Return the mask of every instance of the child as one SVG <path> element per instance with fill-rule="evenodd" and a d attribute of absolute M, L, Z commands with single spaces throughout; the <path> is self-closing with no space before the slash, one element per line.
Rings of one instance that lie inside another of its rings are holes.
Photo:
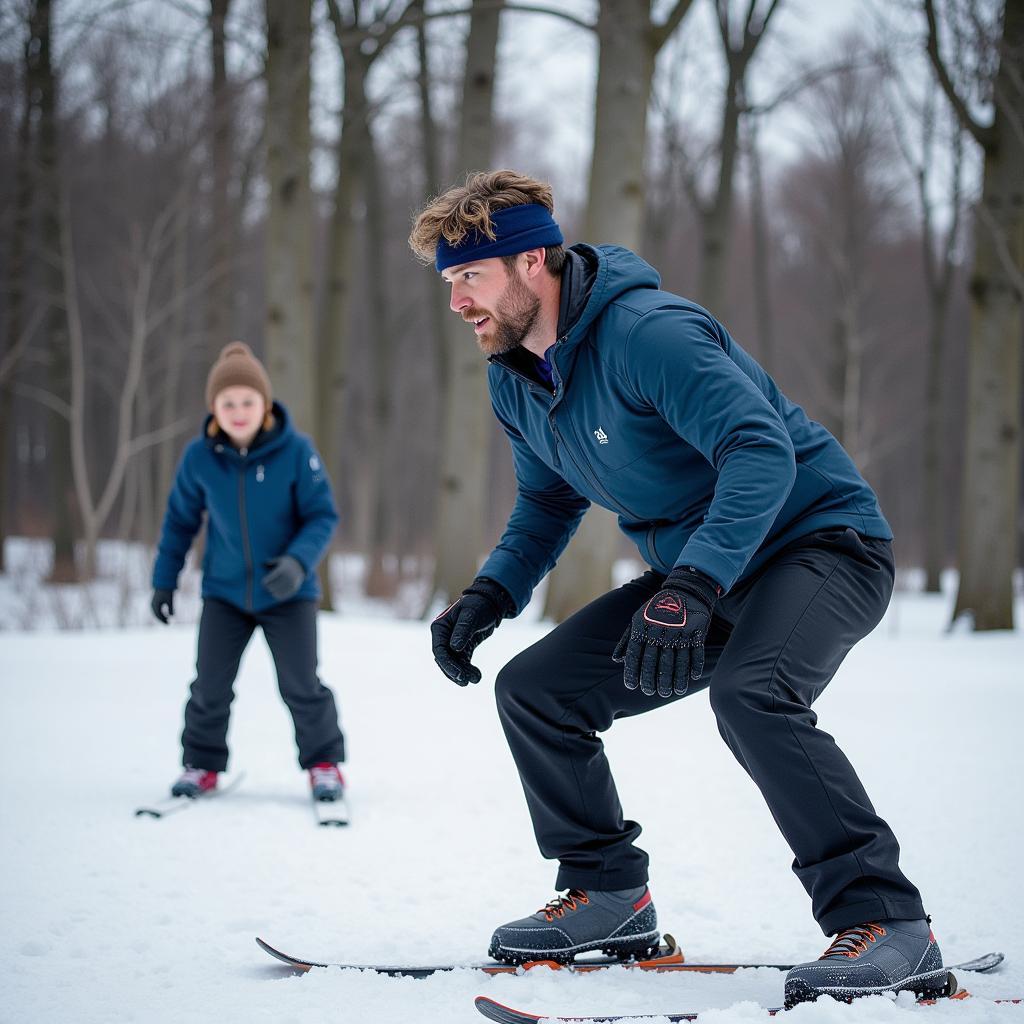
<path fill-rule="evenodd" d="M 256 627 L 261 626 L 274 659 L 281 696 L 292 714 L 300 766 L 309 771 L 315 800 L 341 800 L 345 785 L 337 763 L 344 761 L 344 744 L 333 694 L 317 677 L 317 609 L 320 593 L 316 571 L 338 519 L 326 473 L 309 438 L 293 430 L 284 406 L 273 401 L 267 371 L 243 342 L 233 342 L 225 347 L 207 377 L 206 399 L 210 412 L 202 435 L 194 439 L 184 452 L 169 499 L 153 575 L 152 613 L 164 624 L 173 613 L 173 593 L 188 550 L 207 512 L 207 536 L 202 585 L 203 608 L 199 627 L 197 672 L 186 707 L 182 739 L 184 772 L 172 787 L 172 796 L 194 797 L 214 788 L 229 759 L 226 738 L 234 683 L 243 651 Z"/>

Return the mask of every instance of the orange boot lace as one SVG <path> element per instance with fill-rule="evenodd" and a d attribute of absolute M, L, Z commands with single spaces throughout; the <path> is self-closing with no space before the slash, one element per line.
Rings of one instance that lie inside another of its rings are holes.
<path fill-rule="evenodd" d="M 876 935 L 880 937 L 885 936 L 886 932 L 884 928 L 876 923 L 868 923 L 863 925 L 846 929 L 837 934 L 832 943 L 819 959 L 842 956 L 849 958 L 856 958 L 867 949 L 869 943 L 875 943 Z"/>

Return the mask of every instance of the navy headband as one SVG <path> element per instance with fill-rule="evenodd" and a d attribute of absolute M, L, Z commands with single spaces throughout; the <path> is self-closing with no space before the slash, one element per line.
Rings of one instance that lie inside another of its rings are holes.
<path fill-rule="evenodd" d="M 452 245 L 442 235 L 437 244 L 435 254 L 435 267 L 440 272 L 450 267 L 489 258 L 516 254 L 537 248 L 563 244 L 564 238 L 550 211 L 540 204 L 525 204 L 500 209 L 491 213 L 490 218 L 495 235 L 493 240 L 476 230 L 467 234 L 458 245 Z"/>

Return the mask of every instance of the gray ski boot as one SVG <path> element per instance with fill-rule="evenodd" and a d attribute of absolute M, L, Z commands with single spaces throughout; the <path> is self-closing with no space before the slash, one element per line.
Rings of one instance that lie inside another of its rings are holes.
<path fill-rule="evenodd" d="M 570 889 L 565 896 L 556 896 L 534 915 L 502 925 L 494 932 L 488 954 L 496 959 L 515 964 L 544 960 L 568 963 L 579 953 L 596 950 L 624 959 L 641 959 L 657 951 L 659 940 L 656 911 L 646 885 L 629 890 L 609 891 Z"/>
<path fill-rule="evenodd" d="M 928 920 L 893 920 L 868 923 L 841 931 L 819 960 L 796 966 L 788 972 L 785 984 L 785 1004 L 787 1009 L 801 1002 L 812 1001 L 824 994 L 845 1001 L 861 996 L 888 992 L 911 991 L 921 997 L 937 997 L 946 994 L 948 975 Z"/>

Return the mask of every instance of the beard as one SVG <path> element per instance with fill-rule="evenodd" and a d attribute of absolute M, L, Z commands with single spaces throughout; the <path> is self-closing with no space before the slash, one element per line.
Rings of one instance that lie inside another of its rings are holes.
<path fill-rule="evenodd" d="M 478 348 L 487 356 L 504 354 L 518 347 L 536 326 L 541 310 L 541 301 L 519 278 L 516 273 L 509 275 L 508 284 L 496 304 L 494 315 L 482 310 L 471 310 L 463 316 L 470 321 L 488 315 L 491 319 L 491 326 L 477 337 Z"/>

